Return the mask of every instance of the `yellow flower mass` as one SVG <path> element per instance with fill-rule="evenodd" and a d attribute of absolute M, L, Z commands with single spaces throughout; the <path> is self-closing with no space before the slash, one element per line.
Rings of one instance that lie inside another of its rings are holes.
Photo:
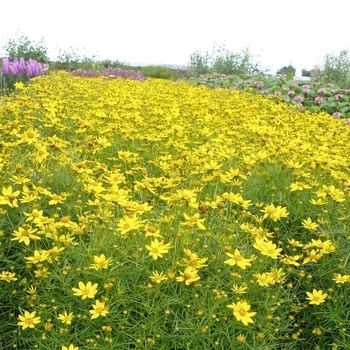
<path fill-rule="evenodd" d="M 300 348 L 309 343 L 322 348 L 323 343 L 344 343 L 344 335 L 350 326 L 347 316 L 346 294 L 349 287 L 349 251 L 350 155 L 347 151 L 350 137 L 350 127 L 342 120 L 323 113 L 304 111 L 279 99 L 223 88 L 215 89 L 158 79 L 139 80 L 77 77 L 61 71 L 31 80 L 30 84 L 17 83 L 15 92 L 0 98 L 0 241 L 1 251 L 0 286 L 3 290 L 3 305 L 8 305 L 7 316 L 3 318 L 5 332 L 0 341 L 11 338 L 5 347 L 12 348 L 18 339 L 22 347 L 44 346 L 66 350 L 77 350 L 78 346 L 70 344 L 74 330 L 84 330 L 78 345 L 93 348 L 107 348 L 151 346 L 161 348 L 203 347 L 203 339 L 195 336 L 195 330 L 202 330 L 207 346 L 219 348 Z M 350 94 L 343 90 L 344 118 Z M 231 322 L 228 308 L 232 309 L 236 322 Z M 164 330 L 171 331 L 171 339 L 163 336 Z M 321 285 L 323 290 L 311 289 Z M 252 302 L 253 311 L 245 296 Z"/>

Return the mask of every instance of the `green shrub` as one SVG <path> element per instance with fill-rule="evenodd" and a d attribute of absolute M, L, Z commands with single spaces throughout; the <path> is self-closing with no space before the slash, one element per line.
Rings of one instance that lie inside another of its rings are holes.
<path fill-rule="evenodd" d="M 293 79 L 295 75 L 297 69 L 290 64 L 289 66 L 285 66 L 281 68 L 276 72 L 277 74 L 286 75 L 287 80 Z"/>
<path fill-rule="evenodd" d="M 39 42 L 35 42 L 30 39 L 25 35 L 23 34 L 19 36 L 16 32 L 15 38 L 9 38 L 6 43 L 2 48 L 5 52 L 5 57 L 12 61 L 16 58 L 22 58 L 27 61 L 30 59 L 33 59 L 39 62 L 49 62 L 48 51 L 43 38 L 40 39 Z"/>
<path fill-rule="evenodd" d="M 311 72 L 311 76 L 314 81 L 318 81 L 322 83 L 333 83 L 341 88 L 350 88 L 350 58 L 348 49 L 342 49 L 338 55 L 334 53 L 328 54 L 324 57 L 323 65 L 319 65 L 315 66 Z"/>
<path fill-rule="evenodd" d="M 257 58 L 252 54 L 249 47 L 244 48 L 239 52 L 233 53 L 228 50 L 224 44 L 220 45 L 214 46 L 212 54 L 210 56 L 207 50 L 204 54 L 199 51 L 193 52 L 190 57 L 190 66 L 189 75 L 196 76 L 196 77 L 202 74 L 214 73 L 215 72 L 221 74 L 231 75 L 259 73 L 262 73 L 261 65 Z"/>

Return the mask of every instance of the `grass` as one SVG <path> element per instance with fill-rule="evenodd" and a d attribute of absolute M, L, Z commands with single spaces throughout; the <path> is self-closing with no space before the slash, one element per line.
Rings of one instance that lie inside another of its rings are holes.
<path fill-rule="evenodd" d="M 7 321 L 1 323 L 0 339 L 4 349 L 74 349 L 203 349 L 347 349 L 349 341 L 349 302 L 346 297 L 350 282 L 348 221 L 350 183 L 347 148 L 350 130 L 343 121 L 324 112 L 310 112 L 291 107 L 275 97 L 229 89 L 215 89 L 162 79 L 132 80 L 76 77 L 63 71 L 32 79 L 30 84 L 18 85 L 13 93 L 1 99 L 0 215 L 1 245 L 0 283 L 3 290 L 0 308 Z"/>

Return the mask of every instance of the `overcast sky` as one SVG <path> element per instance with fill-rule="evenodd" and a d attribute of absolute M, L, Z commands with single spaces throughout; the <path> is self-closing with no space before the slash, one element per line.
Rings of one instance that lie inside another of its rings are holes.
<path fill-rule="evenodd" d="M 214 0 L 107 0 L 92 1 L 84 0 L 25 0 L 17 0 L 1 6 L 0 35 L 0 48 L 17 33 L 24 34 L 34 41 L 44 38 L 51 59 L 55 59 L 59 49 L 66 50 L 70 47 L 77 48 L 88 57 L 95 54 L 97 59 L 110 59 L 135 64 L 155 64 L 188 65 L 190 54 L 195 50 L 212 52 L 215 43 L 220 45 L 224 44 L 232 52 L 239 52 L 244 48 L 249 47 L 254 56 L 258 56 L 263 68 L 270 67 L 273 74 L 279 68 L 291 64 L 296 67 L 298 76 L 302 68 L 311 69 L 314 65 L 322 63 L 325 54 L 334 52 L 338 54 L 342 48 L 350 49 L 348 37 L 350 0 L 325 1 L 317 0 Z"/>

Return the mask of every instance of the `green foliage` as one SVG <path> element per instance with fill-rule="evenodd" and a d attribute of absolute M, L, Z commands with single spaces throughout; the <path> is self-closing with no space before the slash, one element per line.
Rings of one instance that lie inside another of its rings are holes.
<path fill-rule="evenodd" d="M 157 65 L 158 66 L 152 65 L 144 67 L 141 68 L 141 73 L 148 77 L 155 78 L 167 79 L 171 79 L 172 77 L 172 73 L 171 69 L 165 66 Z"/>
<path fill-rule="evenodd" d="M 292 79 L 294 78 L 296 70 L 292 65 L 288 65 L 290 66 L 285 66 L 281 68 L 276 72 L 277 74 L 286 75 L 287 80 Z"/>
<path fill-rule="evenodd" d="M 196 78 L 190 78 L 187 82 L 192 85 L 204 85 L 210 88 L 225 88 L 237 90 L 254 94 L 261 94 L 265 96 L 275 96 L 277 104 L 281 101 L 287 104 L 292 108 L 303 109 L 313 112 L 323 111 L 335 117 L 340 118 L 349 124 L 350 118 L 350 89 L 343 89 L 333 84 L 324 84 L 313 82 L 308 83 L 301 81 L 288 80 L 285 75 L 274 77 L 263 75 L 221 75 L 216 73 L 199 76 Z M 314 74 L 315 70 L 310 73 Z"/>
<path fill-rule="evenodd" d="M 38 42 L 34 42 L 25 35 L 23 34 L 19 36 L 16 32 L 16 34 L 13 38 L 9 38 L 6 43 L 2 48 L 5 52 L 5 57 L 9 58 L 10 61 L 13 61 L 16 57 L 18 58 L 23 57 L 27 62 L 30 58 L 42 63 L 49 62 L 48 54 L 48 50 L 45 43 L 42 37 Z"/>
<path fill-rule="evenodd" d="M 72 47 L 67 50 L 59 50 L 59 54 L 55 61 L 51 63 L 50 68 L 57 70 L 61 70 L 70 71 L 79 69 L 97 71 L 101 71 L 104 67 L 103 63 L 95 60 L 95 56 L 87 57 L 85 53 L 85 48 L 82 49 L 83 53 L 79 48 Z"/>
<path fill-rule="evenodd" d="M 262 72 L 261 65 L 251 52 L 249 47 L 244 48 L 241 52 L 233 53 L 228 50 L 224 44 L 220 45 L 214 46 L 213 51 L 210 56 L 207 50 L 204 54 L 197 50 L 191 54 L 190 61 L 190 67 L 189 74 L 193 76 L 198 76 L 202 74 L 206 74 L 215 72 L 220 74 L 224 74 L 228 75 L 233 74 L 245 74 L 260 73 Z"/>
<path fill-rule="evenodd" d="M 328 54 L 324 57 L 324 61 L 322 67 L 316 66 L 313 71 L 313 79 L 316 80 L 316 79 L 322 83 L 333 83 L 341 88 L 350 88 L 350 58 L 348 49 L 342 49 L 338 55 L 334 53 Z"/>
<path fill-rule="evenodd" d="M 149 65 L 151 66 L 140 67 L 139 70 L 142 74 L 148 77 L 152 78 L 156 78 L 172 80 L 176 80 L 182 78 L 186 75 L 186 71 L 182 69 L 179 68 L 162 65 Z"/>
<path fill-rule="evenodd" d="M 311 77 L 311 71 L 307 70 L 304 68 L 302 70 L 302 76 L 305 77 Z"/>
<path fill-rule="evenodd" d="M 106 59 L 99 62 L 103 65 L 103 68 L 107 68 L 111 67 L 116 68 L 120 68 L 124 69 L 128 67 L 128 65 L 124 62 L 118 61 L 120 60 L 114 60 Z"/>
<path fill-rule="evenodd" d="M 199 51 L 195 51 L 191 54 L 190 59 L 190 74 L 193 75 L 197 76 L 201 74 L 207 74 L 209 71 L 211 67 L 210 59 L 211 61 L 211 59 L 209 54 L 207 50 L 204 54 Z"/>

